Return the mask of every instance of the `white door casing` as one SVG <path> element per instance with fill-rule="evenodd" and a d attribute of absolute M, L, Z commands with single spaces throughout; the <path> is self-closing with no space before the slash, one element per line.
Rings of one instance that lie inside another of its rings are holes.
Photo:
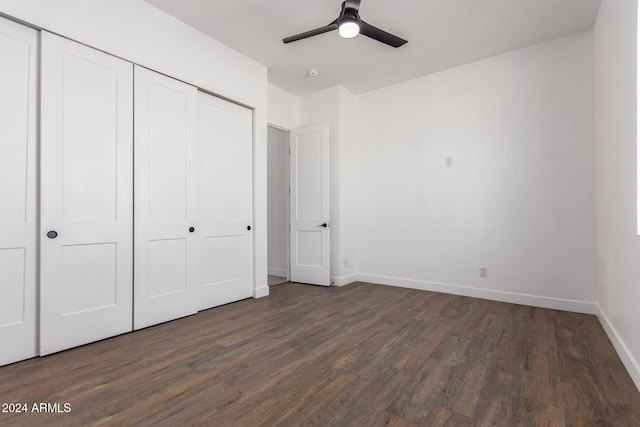
<path fill-rule="evenodd" d="M 133 64 L 104 53 L 42 31 L 41 118 L 41 275 L 40 355 L 44 355 L 132 330 L 132 253 L 133 199 L 131 182 L 133 177 Z"/>
<path fill-rule="evenodd" d="M 134 273 L 135 291 L 134 328 L 137 329 L 197 313 L 197 295 L 200 272 L 197 235 L 201 232 L 197 223 L 198 199 L 197 176 L 198 155 L 197 148 L 197 119 L 198 95 L 195 87 L 143 68 L 135 66 L 135 266 Z"/>
<path fill-rule="evenodd" d="M 290 134 L 290 168 L 291 250 L 291 282 L 330 286 L 330 202 L 329 125 L 315 126 L 292 130 Z"/>
<path fill-rule="evenodd" d="M 200 241 L 201 267 L 202 271 L 198 297 L 198 309 L 202 310 L 253 296 L 253 288 L 252 171 L 252 110 L 205 93 L 200 91 L 198 124 L 200 209 L 198 237 Z"/>
<path fill-rule="evenodd" d="M 4 19 L 0 18 L 0 57 L 2 61 L 0 68 L 0 144 L 0 199 L 2 203 L 0 210 L 0 343 L 0 366 L 37 355 L 36 273 L 37 229 L 36 205 L 37 201 L 37 69 L 38 35 L 37 31 Z"/>

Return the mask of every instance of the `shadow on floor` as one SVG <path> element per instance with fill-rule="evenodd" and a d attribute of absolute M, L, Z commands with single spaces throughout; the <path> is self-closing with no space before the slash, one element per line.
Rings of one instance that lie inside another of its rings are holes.
<path fill-rule="evenodd" d="M 287 281 L 286 277 L 282 277 L 273 275 L 268 275 L 268 286 L 272 286 L 284 283 L 288 282 Z"/>

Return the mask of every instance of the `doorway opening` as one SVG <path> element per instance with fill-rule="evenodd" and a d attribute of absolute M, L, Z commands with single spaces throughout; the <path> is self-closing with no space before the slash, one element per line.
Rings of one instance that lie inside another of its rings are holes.
<path fill-rule="evenodd" d="M 269 124 L 267 142 L 267 201 L 268 273 L 270 277 L 269 285 L 289 281 L 311 285 L 330 286 L 331 282 L 330 273 L 330 203 L 329 124 L 321 124 L 287 131 Z"/>
<path fill-rule="evenodd" d="M 290 278 L 289 209 L 289 176 L 290 172 L 289 163 L 289 131 L 269 125 L 267 137 L 268 150 L 267 155 L 267 214 L 268 228 L 267 232 L 268 246 L 268 285 L 272 286 L 283 283 L 288 282 Z"/>

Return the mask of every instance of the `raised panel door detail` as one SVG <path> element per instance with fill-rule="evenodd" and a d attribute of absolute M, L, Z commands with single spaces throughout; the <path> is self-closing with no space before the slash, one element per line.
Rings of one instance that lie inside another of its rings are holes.
<path fill-rule="evenodd" d="M 297 265 L 308 267 L 322 267 L 322 231 L 296 231 L 297 239 L 297 245 L 298 249 L 297 254 Z"/>
<path fill-rule="evenodd" d="M 149 242 L 149 269 L 150 275 L 149 280 L 151 287 L 150 295 L 152 298 L 164 296 L 179 292 L 185 292 L 187 289 L 187 261 L 187 250 L 186 239 L 174 239 L 170 240 L 157 240 Z"/>
<path fill-rule="evenodd" d="M 29 41 L 17 38 L 15 34 L 2 33 L 7 23 L 3 20 L 0 27 L 0 53 L 2 60 L 2 65 L 0 69 L 0 93 L 2 97 L 0 101 L 0 198 L 3 202 L 0 212 L 0 223 L 6 224 L 13 223 L 25 223 L 27 219 L 26 215 L 27 207 L 30 137 L 32 137 L 30 127 L 30 92 L 35 89 L 30 86 L 32 75 L 30 71 L 32 56 L 31 48 L 36 49 Z"/>
<path fill-rule="evenodd" d="M 301 220 L 308 219 L 322 219 L 322 198 L 317 196 L 322 193 L 322 139 L 321 134 L 315 133 L 300 135 L 295 141 L 295 148 L 296 163 L 297 167 L 294 175 L 295 179 L 296 196 L 298 201 L 296 208 L 296 218 Z"/>
<path fill-rule="evenodd" d="M 185 94 L 179 91 L 150 81 L 148 88 L 149 98 L 148 112 L 149 150 L 149 221 L 186 221 L 187 190 L 186 186 L 187 172 L 187 153 L 185 149 L 187 145 L 187 100 Z"/>
<path fill-rule="evenodd" d="M 132 330 L 133 250 L 133 64 L 49 33 L 42 32 L 41 119 L 41 295 L 40 354 L 47 354 L 127 332 Z M 49 230 L 58 233 L 55 238 L 46 237 Z"/>
<path fill-rule="evenodd" d="M 206 221 L 235 220 L 246 218 L 251 213 L 251 180 L 252 132 L 250 111 L 245 108 L 233 105 L 219 105 L 208 98 L 200 104 L 200 115 L 199 134 L 201 139 L 202 173 L 202 219 Z"/>
<path fill-rule="evenodd" d="M 37 114 L 38 79 L 37 71 L 38 33 L 34 30 L 10 21 L 0 18 L 0 220 L 0 344 L 0 366 L 37 355 L 37 298 L 36 289 L 37 213 Z"/>
<path fill-rule="evenodd" d="M 214 286 L 244 279 L 247 273 L 246 242 L 246 237 L 242 235 L 236 236 L 209 237 L 203 239 L 202 255 L 203 273 L 203 282 L 205 287 Z M 225 260 L 225 262 L 215 262 L 215 260 Z"/>
<path fill-rule="evenodd" d="M 117 196 L 118 96 L 118 69 L 107 64 L 96 62 L 70 54 L 64 54 L 63 59 L 63 133 L 62 140 L 63 186 L 62 190 L 63 202 L 63 215 L 66 221 L 116 221 Z"/>
<path fill-rule="evenodd" d="M 104 309 L 116 304 L 117 281 L 116 260 L 117 246 L 114 242 L 104 244 L 80 245 L 64 246 L 62 254 L 62 315 L 67 316 L 87 311 Z"/>
<path fill-rule="evenodd" d="M 25 272 L 26 265 L 25 260 L 26 252 L 24 248 L 16 248 L 12 249 L 0 249 L 0 276 L 2 283 L 0 287 L 0 328 L 18 324 L 24 323 L 25 319 L 25 295 L 26 291 Z"/>

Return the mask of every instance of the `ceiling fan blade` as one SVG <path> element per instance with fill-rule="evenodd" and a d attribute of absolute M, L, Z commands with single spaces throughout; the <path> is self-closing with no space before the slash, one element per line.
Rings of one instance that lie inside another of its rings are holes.
<path fill-rule="evenodd" d="M 361 0 L 345 0 L 344 3 L 344 7 L 345 9 L 350 8 L 348 9 L 353 9 L 356 11 L 358 11 L 360 6 Z"/>
<path fill-rule="evenodd" d="M 330 23 L 329 25 L 312 30 L 295 35 L 287 37 L 283 39 L 283 43 L 288 43 L 318 35 L 331 31 L 338 29 L 337 21 Z"/>
<path fill-rule="evenodd" d="M 366 36 L 386 44 L 395 48 L 397 48 L 408 42 L 401 38 L 371 25 L 363 21 L 362 20 L 360 28 L 360 33 Z"/>

